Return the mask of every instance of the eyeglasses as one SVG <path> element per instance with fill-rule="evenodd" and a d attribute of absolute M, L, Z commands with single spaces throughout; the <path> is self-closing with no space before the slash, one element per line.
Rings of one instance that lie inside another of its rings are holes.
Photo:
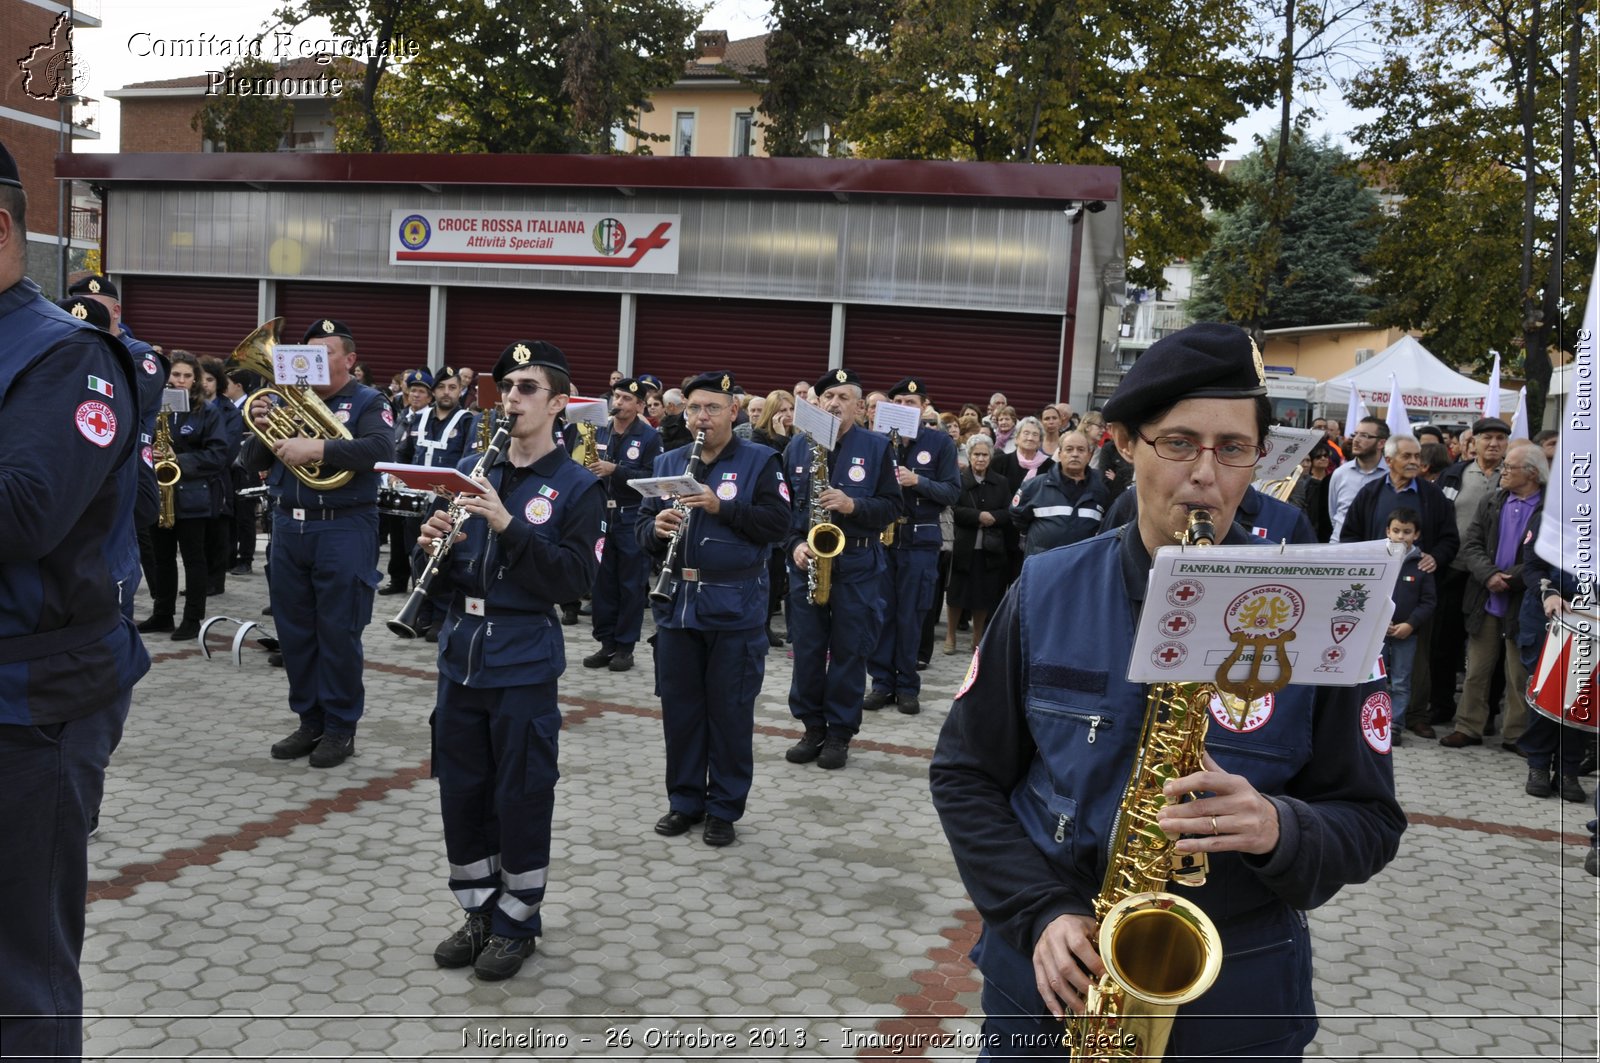
<path fill-rule="evenodd" d="M 938 427 L 940 423 L 937 419 L 928 419 L 921 422 L 925 427 Z"/>
<path fill-rule="evenodd" d="M 1153 448 L 1158 456 L 1164 459 L 1177 462 L 1192 462 L 1197 460 L 1202 452 L 1211 451 L 1219 463 L 1230 467 L 1249 468 L 1258 464 L 1265 451 L 1265 447 L 1234 441 L 1225 442 L 1209 447 L 1200 445 L 1189 437 L 1177 435 L 1160 436 L 1153 440 L 1145 438 L 1140 432 L 1137 438 Z"/>
<path fill-rule="evenodd" d="M 1376 439 L 1380 438 L 1376 433 L 1358 432 L 1352 436 L 1352 439 Z"/>
<path fill-rule="evenodd" d="M 730 407 L 726 404 L 692 404 L 685 407 L 685 412 L 690 417 L 698 417 L 703 414 L 715 417 L 727 411 Z"/>
<path fill-rule="evenodd" d="M 532 396 L 537 394 L 541 390 L 551 391 L 554 395 L 552 389 L 532 381 L 524 381 L 509 382 L 511 387 L 519 394 L 526 396 Z"/>

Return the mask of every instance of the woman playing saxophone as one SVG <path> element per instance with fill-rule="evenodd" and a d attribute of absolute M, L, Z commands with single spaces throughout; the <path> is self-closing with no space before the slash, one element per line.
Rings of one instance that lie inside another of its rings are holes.
<path fill-rule="evenodd" d="M 1260 358 L 1247 333 L 1231 326 L 1202 324 L 1164 338 L 1142 355 L 1105 408 L 1119 453 L 1134 465 L 1137 520 L 1096 537 L 1031 557 L 992 619 L 941 735 L 931 771 L 934 800 L 964 882 L 985 923 L 974 957 L 984 976 L 985 1030 L 994 1053 L 1084 1059 L 1153 1057 L 1179 1061 L 1217 1054 L 1296 1060 L 1316 1031 L 1306 911 L 1379 872 L 1393 856 L 1406 821 L 1394 797 L 1386 684 L 1381 680 L 1347 688 L 1290 686 L 1245 705 L 1194 684 L 1143 685 L 1125 679 L 1141 610 L 1156 610 L 1173 624 L 1172 655 L 1184 653 L 1184 595 L 1204 594 L 1204 584 L 1149 585 L 1153 552 L 1180 541 L 1198 510 L 1209 513 L 1217 545 L 1245 545 L 1252 537 L 1232 521 L 1260 458 L 1268 414 Z M 1215 935 L 1170 933 L 1173 906 L 1114 925 L 1113 902 L 1153 891 L 1194 906 Z M 1129 1023 L 1121 1004 L 1142 994 L 1178 1001 L 1155 1023 Z M 1192 871 L 1139 860 L 1151 852 L 1207 861 L 1203 886 Z M 1064 1046 L 1062 1019 L 1087 1012 L 1092 1022 L 1075 1021 L 1073 1049 Z M 1123 964 L 1101 955 L 1108 928 Z M 1097 602 L 1095 624 L 1083 624 L 1080 602 Z M 1114 866 L 1137 867 L 1140 875 L 1107 875 Z"/>

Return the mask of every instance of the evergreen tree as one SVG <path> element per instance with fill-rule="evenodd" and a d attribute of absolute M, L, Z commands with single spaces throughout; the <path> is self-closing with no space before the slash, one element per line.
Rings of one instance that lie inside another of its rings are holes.
<path fill-rule="evenodd" d="M 1286 154 L 1288 209 L 1275 234 L 1268 220 L 1276 147 L 1261 146 L 1228 174 L 1243 196 L 1239 207 L 1219 213 L 1216 236 L 1200 261 L 1196 287 L 1187 309 L 1195 319 L 1232 321 L 1252 329 L 1296 327 L 1367 320 L 1378 301 L 1364 290 L 1363 263 L 1377 240 L 1378 202 L 1344 153 L 1325 138 L 1313 141 L 1296 131 Z"/>

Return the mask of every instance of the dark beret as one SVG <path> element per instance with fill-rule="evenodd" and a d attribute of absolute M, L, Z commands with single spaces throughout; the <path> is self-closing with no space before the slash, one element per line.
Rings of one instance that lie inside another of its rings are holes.
<path fill-rule="evenodd" d="M 316 339 L 337 336 L 347 339 L 354 343 L 354 336 L 343 322 L 330 318 L 320 318 L 312 323 L 305 333 L 302 339 L 302 344 L 310 343 Z"/>
<path fill-rule="evenodd" d="M 921 380 L 913 377 L 907 377 L 891 387 L 887 394 L 892 399 L 903 394 L 914 395 L 921 399 L 926 399 L 926 388 Z"/>
<path fill-rule="evenodd" d="M 458 373 L 456 369 L 448 365 L 445 365 L 434 371 L 432 375 L 435 386 L 449 380 L 453 380 L 458 379 Z"/>
<path fill-rule="evenodd" d="M 102 274 L 91 274 L 73 283 L 68 290 L 68 295 L 85 295 L 106 296 L 113 299 L 120 299 L 120 294 L 116 285 Z"/>
<path fill-rule="evenodd" d="M 863 388 L 861 381 L 857 374 L 847 368 L 839 368 L 830 371 L 822 376 L 813 386 L 813 390 L 818 397 L 830 388 L 846 385 L 853 385 L 859 389 Z"/>
<path fill-rule="evenodd" d="M 1250 335 L 1237 326 L 1217 323 L 1197 323 L 1156 341 L 1135 362 L 1102 410 L 1107 422 L 1133 423 L 1188 398 L 1250 398 L 1266 395 L 1264 368 L 1261 355 Z"/>
<path fill-rule="evenodd" d="M 2 141 L 0 144 L 0 185 L 6 185 L 21 188 L 20 173 L 13 157 Z"/>
<path fill-rule="evenodd" d="M 730 372 L 724 370 L 702 373 L 691 380 L 682 388 L 685 399 L 695 391 L 707 390 L 731 396 L 738 392 L 737 386 Z"/>
<path fill-rule="evenodd" d="M 426 387 L 430 390 L 434 387 L 435 382 L 433 376 L 425 369 L 416 369 L 405 374 L 404 385 L 408 388 L 416 386 Z"/>
<path fill-rule="evenodd" d="M 109 331 L 111 327 L 111 319 L 109 310 L 96 300 L 80 296 L 59 300 L 56 304 L 73 316 L 103 330 Z"/>
<path fill-rule="evenodd" d="M 1472 431 L 1475 436 L 1487 432 L 1499 432 L 1510 436 L 1510 426 L 1503 420 L 1497 417 L 1484 417 L 1475 421 L 1472 426 Z"/>
<path fill-rule="evenodd" d="M 497 384 L 512 372 L 530 367 L 542 367 L 559 370 L 570 377 L 570 370 L 567 358 L 559 348 L 549 342 L 540 340 L 517 340 L 504 349 L 493 367 L 492 378 Z"/>
<path fill-rule="evenodd" d="M 642 402 L 649 389 L 649 385 L 636 378 L 626 377 L 619 380 L 609 388 L 611 392 L 621 391 L 634 396 Z"/>

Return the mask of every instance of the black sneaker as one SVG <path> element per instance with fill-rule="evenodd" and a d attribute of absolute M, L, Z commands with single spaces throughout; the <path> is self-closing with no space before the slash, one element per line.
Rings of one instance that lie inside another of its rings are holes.
<path fill-rule="evenodd" d="M 1551 779 L 1551 774 L 1548 769 L 1536 768 L 1530 768 L 1525 787 L 1525 794 L 1539 798 L 1548 798 L 1554 794 Z"/>
<path fill-rule="evenodd" d="M 619 649 L 610 659 L 607 666 L 611 672 L 624 672 L 632 669 L 634 665 L 634 655 L 631 649 Z"/>
<path fill-rule="evenodd" d="M 436 963 L 441 968 L 455 969 L 472 965 L 483 951 L 490 936 L 491 916 L 486 912 L 469 912 L 462 927 L 435 948 L 433 955 Z"/>
<path fill-rule="evenodd" d="M 785 753 L 787 762 L 798 764 L 810 763 L 818 758 L 825 740 L 825 729 L 820 726 L 807 728 L 803 737 Z"/>
<path fill-rule="evenodd" d="M 1563 800 L 1574 803 L 1583 803 L 1589 800 L 1577 777 L 1563 774 L 1559 781 L 1558 792 Z"/>
<path fill-rule="evenodd" d="M 839 769 L 846 765 L 848 754 L 848 740 L 843 738 L 829 737 L 824 742 L 821 750 L 817 758 L 817 763 L 820 768 L 831 770 Z"/>
<path fill-rule="evenodd" d="M 897 695 L 896 704 L 898 712 L 908 715 L 917 715 L 920 711 L 920 702 L 918 697 L 914 695 Z"/>
<path fill-rule="evenodd" d="M 238 576 L 249 575 L 253 573 L 253 567 L 251 562 L 240 562 L 227 571 L 229 575 Z"/>
<path fill-rule="evenodd" d="M 862 709 L 866 711 L 879 711 L 893 699 L 894 695 L 884 691 L 872 690 L 863 698 Z"/>
<path fill-rule="evenodd" d="M 274 759 L 287 760 L 305 756 L 314 750 L 322 737 L 322 732 L 302 728 L 271 746 L 271 755 Z"/>
<path fill-rule="evenodd" d="M 354 734 L 324 734 L 311 754 L 309 764 L 314 768 L 327 768 L 334 767 L 342 763 L 355 752 Z"/>
<path fill-rule="evenodd" d="M 174 631 L 175 621 L 172 614 L 153 615 L 135 626 L 140 633 L 165 632 Z"/>
<path fill-rule="evenodd" d="M 583 659 L 582 663 L 585 668 L 603 668 L 608 667 L 616 652 L 614 649 L 603 647 L 595 653 Z"/>
<path fill-rule="evenodd" d="M 527 957 L 535 951 L 535 941 L 530 938 L 511 938 L 492 934 L 474 963 L 474 973 L 481 979 L 487 981 L 497 981 L 510 978 L 518 972 Z"/>

